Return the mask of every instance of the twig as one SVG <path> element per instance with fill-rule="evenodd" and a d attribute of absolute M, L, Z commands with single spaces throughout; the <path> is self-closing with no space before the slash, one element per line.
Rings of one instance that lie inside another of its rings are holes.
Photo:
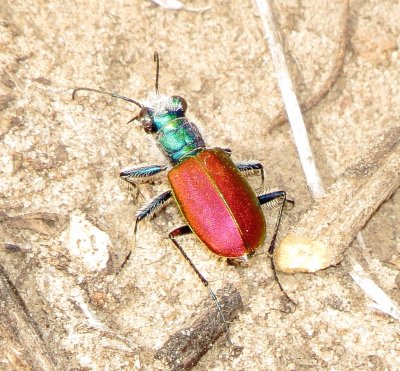
<path fill-rule="evenodd" d="M 385 313 L 398 320 L 400 320 L 400 310 L 394 303 L 391 299 L 374 281 L 369 278 L 364 270 L 360 264 L 356 261 L 354 257 L 350 255 L 350 260 L 352 267 L 352 271 L 349 273 L 358 286 L 362 288 L 365 293 L 376 303 L 370 306 L 384 313 Z"/>
<path fill-rule="evenodd" d="M 314 272 L 339 263 L 343 258 L 344 253 L 359 231 L 375 211 L 400 185 L 400 125 L 388 131 L 371 145 L 369 152 L 364 154 L 360 159 L 343 173 L 322 198 L 318 199 L 311 209 L 307 211 L 283 239 L 275 252 L 274 260 L 277 269 L 286 273 L 303 272 Z M 353 266 L 358 267 L 358 263 Z M 360 272 L 358 268 L 355 272 Z"/>
<path fill-rule="evenodd" d="M 289 120 L 300 160 L 310 192 L 314 198 L 322 196 L 324 192 L 323 185 L 319 174 L 316 165 L 301 112 L 288 70 L 282 46 L 279 41 L 279 38 L 268 1 L 262 0 L 256 0 L 259 10 L 264 30 L 265 37 L 268 42 L 278 81 L 285 107 Z"/>
<path fill-rule="evenodd" d="M 205 354 L 215 341 L 225 332 L 223 323 L 215 305 L 211 305 L 194 323 L 172 335 L 162 348 L 157 351 L 155 358 L 164 362 L 172 370 L 187 370 L 193 367 L 198 361 L 203 354 Z M 228 286 L 217 292 L 218 297 L 226 320 L 230 322 L 236 317 L 243 304 L 240 294 L 233 286 Z"/>
<path fill-rule="evenodd" d="M 349 16 L 349 0 L 343 0 L 343 10 L 340 19 L 339 27 L 342 31 L 339 38 L 338 43 L 337 51 L 334 58 L 332 70 L 320 89 L 303 102 L 300 102 L 300 107 L 303 114 L 305 113 L 317 105 L 330 91 L 338 78 L 343 66 L 348 36 Z M 288 121 L 288 119 L 285 108 L 283 106 L 276 116 L 272 119 L 268 125 L 270 134 L 284 123 Z"/>
<path fill-rule="evenodd" d="M 317 198 L 323 195 L 324 191 L 321 179 L 316 168 L 304 123 L 298 103 L 292 85 L 285 60 L 282 46 L 280 45 L 271 10 L 267 1 L 263 0 L 256 0 L 259 8 L 264 28 L 264 32 L 268 41 L 278 80 L 287 113 L 302 166 L 312 197 Z M 376 309 L 381 308 L 382 312 L 387 313 L 386 308 L 387 306 L 385 302 L 379 302 L 381 296 L 375 294 Z M 361 265 L 352 256 L 352 278 L 357 277 L 357 267 Z M 357 232 L 357 242 L 362 246 L 363 238 L 361 232 Z M 360 285 L 361 290 L 365 290 L 366 285 Z M 364 291 L 370 297 L 372 293 Z M 347 0 L 344 0 L 347 8 L 348 6 Z M 361 282 L 356 280 L 356 283 Z M 373 284 L 377 287 L 379 285 Z"/>
<path fill-rule="evenodd" d="M 208 6 L 200 8 L 194 8 L 186 6 L 181 2 L 177 0 L 150 0 L 154 3 L 166 9 L 177 10 L 184 10 L 192 12 L 204 12 L 212 8 L 210 7 L 212 6 Z"/>
<path fill-rule="evenodd" d="M 61 226 L 65 223 L 65 220 L 57 214 L 53 213 L 40 212 L 36 213 L 23 214 L 16 216 L 11 217 L 4 212 L 0 212 L 0 224 L 3 224 L 11 228 L 22 229 L 26 229 L 31 231 L 37 233 L 44 235 L 53 236 L 60 231 Z"/>
<path fill-rule="evenodd" d="M 50 352 L 45 345 L 37 325 L 31 318 L 23 301 L 1 265 L 0 266 L 0 329 L 1 339 L 0 343 L 1 365 L 11 370 L 55 370 L 56 368 Z"/>

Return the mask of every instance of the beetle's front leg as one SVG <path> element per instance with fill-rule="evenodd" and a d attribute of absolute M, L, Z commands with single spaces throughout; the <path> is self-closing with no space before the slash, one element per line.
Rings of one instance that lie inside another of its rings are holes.
<path fill-rule="evenodd" d="M 135 180 L 142 179 L 145 181 L 151 181 L 152 179 L 168 169 L 168 165 L 150 165 L 146 166 L 136 167 L 126 169 L 120 172 L 120 178 L 128 182 L 128 183 L 135 184 Z"/>
<path fill-rule="evenodd" d="M 136 183 L 141 181 L 148 182 L 152 180 L 164 172 L 168 169 L 168 165 L 147 165 L 149 166 L 134 167 L 123 170 L 120 174 L 120 178 L 125 181 L 131 186 L 136 187 Z"/>

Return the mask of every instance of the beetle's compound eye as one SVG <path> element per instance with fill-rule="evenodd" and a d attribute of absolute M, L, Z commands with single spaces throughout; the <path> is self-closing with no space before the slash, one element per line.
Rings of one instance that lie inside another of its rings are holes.
<path fill-rule="evenodd" d="M 183 113 L 185 113 L 187 109 L 187 103 L 185 99 L 183 97 L 179 96 L 172 96 L 171 98 L 179 104 L 180 104 L 180 105 L 182 109 Z"/>
<path fill-rule="evenodd" d="M 151 133 L 155 131 L 155 128 L 153 124 L 153 120 L 152 118 L 153 112 L 151 109 L 144 107 L 140 112 L 137 119 L 140 122 L 144 129 L 146 133 Z"/>

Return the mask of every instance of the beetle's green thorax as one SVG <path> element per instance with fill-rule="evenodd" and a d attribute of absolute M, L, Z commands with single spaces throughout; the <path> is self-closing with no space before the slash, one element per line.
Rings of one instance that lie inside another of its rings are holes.
<path fill-rule="evenodd" d="M 195 155 L 206 146 L 196 125 L 189 121 L 185 116 L 187 106 L 185 101 L 182 97 L 176 96 L 169 97 L 157 95 L 146 104 L 139 117 L 139 119 L 147 132 L 154 134 L 159 146 L 161 150 L 168 158 L 172 164 L 179 163 L 185 158 Z"/>

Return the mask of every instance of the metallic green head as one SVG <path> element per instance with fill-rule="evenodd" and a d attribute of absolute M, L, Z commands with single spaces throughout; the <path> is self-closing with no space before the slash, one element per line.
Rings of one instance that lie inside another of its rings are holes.
<path fill-rule="evenodd" d="M 196 125 L 188 121 L 185 115 L 187 104 L 184 98 L 177 96 L 170 97 L 157 94 L 148 101 L 150 102 L 145 102 L 137 118 L 146 132 L 154 135 L 162 152 L 167 156 L 172 164 L 178 163 L 185 158 L 192 156 L 196 154 L 206 146 Z"/>

